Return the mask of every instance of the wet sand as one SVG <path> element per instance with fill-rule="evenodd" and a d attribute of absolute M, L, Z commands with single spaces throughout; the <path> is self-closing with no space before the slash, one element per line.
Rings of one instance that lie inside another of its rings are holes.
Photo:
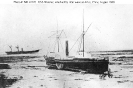
<path fill-rule="evenodd" d="M 92 74 L 79 72 L 75 72 L 63 70 L 49 69 L 48 70 L 43 57 L 41 58 L 34 58 L 24 61 L 12 63 L 7 63 L 10 65 L 11 69 L 0 69 L 0 73 L 3 74 L 9 78 L 13 78 L 20 79 L 18 80 L 8 87 L 9 88 L 132 88 L 133 86 L 133 65 L 123 64 L 119 65 L 117 64 L 109 65 L 110 70 L 111 69 L 113 76 L 112 78 L 105 77 L 105 79 L 100 79 L 98 74 Z M 3 88 L 5 87 L 0 87 Z"/>

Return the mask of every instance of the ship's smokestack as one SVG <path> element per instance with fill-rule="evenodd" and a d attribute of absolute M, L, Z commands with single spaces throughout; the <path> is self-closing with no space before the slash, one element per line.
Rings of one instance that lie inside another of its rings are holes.
<path fill-rule="evenodd" d="M 66 42 L 66 56 L 69 56 L 69 52 L 68 45 L 68 39 Z"/>
<path fill-rule="evenodd" d="M 23 51 L 23 48 L 21 48 L 21 51 Z"/>

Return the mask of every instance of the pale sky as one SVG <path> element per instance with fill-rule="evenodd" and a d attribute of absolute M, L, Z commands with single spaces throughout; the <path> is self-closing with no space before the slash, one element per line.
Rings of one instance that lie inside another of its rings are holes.
<path fill-rule="evenodd" d="M 8 45 L 12 45 L 13 46 L 13 50 L 16 51 L 16 50 L 15 46 L 19 45 L 21 49 L 23 46 L 24 50 L 27 50 L 42 49 L 43 53 L 45 54 L 48 49 L 49 44 L 50 40 L 56 41 L 52 39 L 47 38 L 53 34 L 52 30 L 53 31 L 60 30 L 64 30 L 67 36 L 67 38 L 70 42 L 69 48 L 73 47 L 72 46 L 75 42 L 82 32 L 83 26 L 83 8 L 84 10 L 84 29 L 87 30 L 88 26 L 92 23 L 91 27 L 88 30 L 85 36 L 85 50 L 87 51 L 100 50 L 108 50 L 129 49 L 133 49 L 133 5 L 125 4 L 118 5 L 120 4 L 114 4 L 110 5 L 108 4 L 104 5 L 94 4 L 2 4 L 4 5 L 0 5 L 0 52 L 10 51 Z M 66 40 L 66 38 L 62 38 L 61 40 Z M 57 26 L 58 23 L 58 28 Z"/>

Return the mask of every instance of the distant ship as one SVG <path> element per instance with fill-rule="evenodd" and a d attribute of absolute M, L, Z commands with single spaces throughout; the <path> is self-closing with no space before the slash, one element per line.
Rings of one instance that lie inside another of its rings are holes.
<path fill-rule="evenodd" d="M 40 51 L 40 49 L 28 51 L 23 51 L 23 47 L 21 50 L 22 51 L 19 51 L 19 47 L 17 45 L 16 49 L 17 47 L 18 51 L 12 51 L 12 47 L 13 46 L 9 46 L 11 50 L 11 51 L 8 51 L 5 53 L 9 55 L 14 54 L 31 54 L 36 53 Z"/>

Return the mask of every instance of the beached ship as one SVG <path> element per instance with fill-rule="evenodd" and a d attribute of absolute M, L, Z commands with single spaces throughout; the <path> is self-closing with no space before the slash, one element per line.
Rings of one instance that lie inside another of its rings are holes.
<path fill-rule="evenodd" d="M 20 46 L 15 47 L 18 49 L 18 51 L 12 51 L 12 50 L 12 46 L 9 46 L 11 50 L 11 51 L 7 51 L 6 54 L 10 55 L 15 54 L 31 54 L 36 53 L 40 51 L 40 49 L 36 50 L 27 51 L 23 51 L 23 47 L 21 50 L 22 51 L 19 51 L 19 47 Z"/>
<path fill-rule="evenodd" d="M 85 57 L 84 42 L 84 37 L 86 33 L 90 26 L 89 26 L 87 30 L 85 32 L 84 30 L 84 26 L 83 28 L 83 32 L 81 38 L 82 36 L 83 45 L 82 43 L 83 47 L 82 45 L 82 51 L 79 52 L 80 56 L 80 57 L 73 56 L 69 56 L 69 48 L 68 41 L 66 41 L 66 48 L 65 52 L 66 50 L 65 55 L 66 53 L 65 57 L 61 57 L 61 55 L 57 54 L 54 55 L 56 56 L 46 56 L 44 57 L 49 68 L 52 67 L 56 67 L 58 69 L 77 69 L 89 72 L 90 73 L 102 74 L 103 73 L 109 70 L 108 69 L 109 60 L 108 58 L 94 57 Z M 56 40 L 58 40 L 61 34 L 60 34 L 56 36 Z M 59 47 L 58 49 L 58 54 L 59 52 Z"/>

